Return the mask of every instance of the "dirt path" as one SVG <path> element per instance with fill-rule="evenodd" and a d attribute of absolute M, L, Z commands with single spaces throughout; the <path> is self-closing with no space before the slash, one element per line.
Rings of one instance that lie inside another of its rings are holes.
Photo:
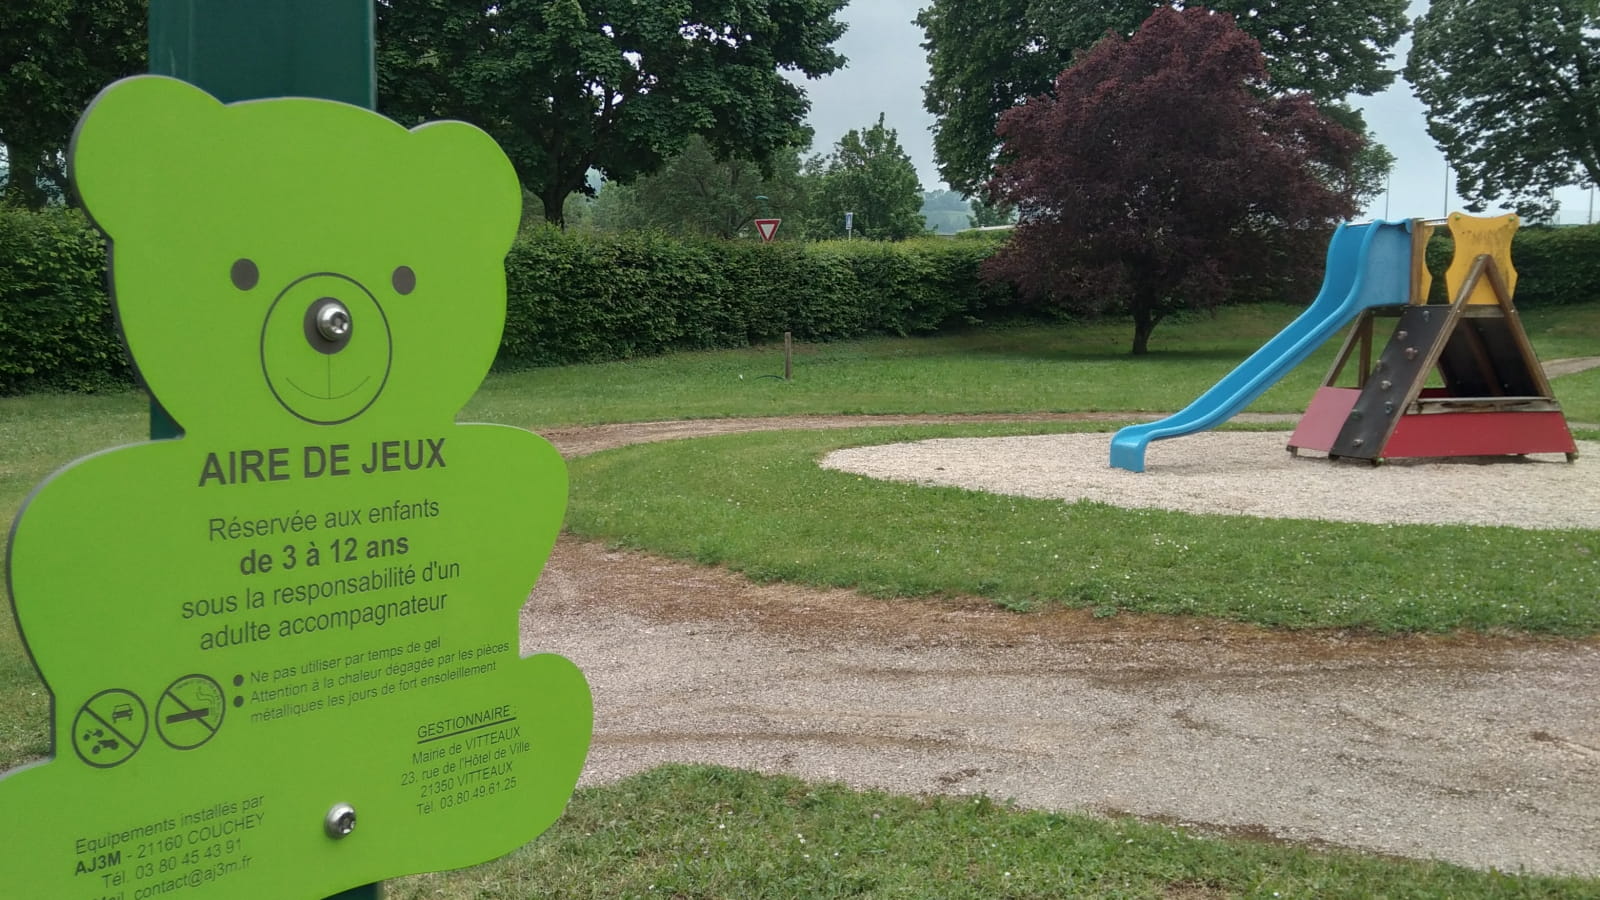
<path fill-rule="evenodd" d="M 1565 375 L 1573 374 L 1600 367 L 1600 357 L 1579 357 L 1575 358 L 1567 358 L 1544 361 L 1543 364 L 1547 377 L 1553 378 Z"/>
<path fill-rule="evenodd" d="M 1264 838 L 1339 845 L 1511 871 L 1600 874 L 1600 642 L 1471 637 L 1378 639 L 1340 634 L 1292 635 L 1236 626 L 1123 616 L 1101 621 L 1076 612 L 1018 617 L 985 605 L 874 601 L 849 592 L 752 583 L 734 574 L 563 538 L 523 616 L 524 648 L 564 653 L 585 669 L 595 692 L 596 724 L 586 783 L 610 781 L 669 761 L 703 761 L 906 792 L 981 792 L 1038 807 L 1125 813 Z M 791 419 L 657 423 L 547 432 L 568 455 L 639 441 L 772 428 L 972 420 L 968 417 L 820 417 Z"/>

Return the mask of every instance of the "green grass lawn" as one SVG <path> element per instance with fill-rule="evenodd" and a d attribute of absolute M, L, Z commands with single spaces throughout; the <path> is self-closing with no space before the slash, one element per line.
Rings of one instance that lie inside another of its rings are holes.
<path fill-rule="evenodd" d="M 865 482 L 818 471 L 811 461 L 832 445 L 933 434 L 925 430 L 872 431 L 701 440 L 664 450 L 628 448 L 574 464 L 574 529 L 743 568 L 753 575 L 852 584 L 883 594 L 981 593 L 1021 610 L 1064 600 L 1100 610 L 1167 611 L 1300 626 L 1342 624 L 1391 629 L 1498 628 L 1573 634 L 1596 631 L 1591 554 L 1600 551 L 1594 532 L 1528 533 L 1497 529 L 1422 529 L 1393 551 L 1374 549 L 1375 526 L 1313 526 L 1007 500 Z M 556 832 L 504 863 L 468 873 L 412 880 L 397 888 L 399 897 L 644 896 L 1060 896 L 1064 882 L 1093 896 L 1341 896 L 1577 896 L 1570 883 L 1496 877 L 1431 866 L 1172 837 L 1160 827 L 1083 822 L 984 806 L 978 823 L 959 801 L 899 800 L 735 774 L 676 771 L 582 794 Z M 764 376 L 782 372 L 781 346 L 493 375 L 461 417 L 540 428 L 586 423 L 752 415 L 1174 410 L 1186 404 L 1279 330 L 1299 310 L 1272 306 L 1230 309 L 1162 324 L 1147 358 L 1131 358 L 1125 323 L 998 328 L 933 338 L 872 340 L 798 347 L 792 384 Z M 96 397 L 40 396 L 0 398 L 0 512 L 9 520 L 41 478 L 80 455 L 145 438 L 148 403 L 133 392 Z M 0 769 L 47 751 L 47 702 L 9 617 L 0 615 Z M 1542 358 L 1600 355 L 1600 303 L 1523 316 Z M 747 836 L 734 855 L 681 855 L 695 812 L 749 793 L 767 798 L 736 810 Z M 845 554 L 827 537 L 838 517 L 859 516 L 863 504 L 887 504 L 905 547 L 889 549 L 865 541 Z M 1329 363 L 1336 340 L 1256 402 L 1255 411 L 1300 412 Z M 1573 422 L 1600 422 L 1600 370 L 1557 380 L 1556 391 Z M 840 862 L 827 870 L 795 858 L 781 839 L 794 824 L 796 832 L 840 832 Z M 1425 545 L 1461 568 L 1424 591 L 1421 573 L 1391 584 L 1398 553 Z M 1552 567 L 1572 588 L 1530 590 L 1517 573 L 1474 565 L 1517 554 Z M 846 837 L 849 821 L 881 808 L 911 837 L 878 844 L 865 832 Z M 708 470 L 747 469 L 734 504 L 718 500 Z M 1173 543 L 1121 546 L 1108 536 L 1120 531 L 1164 536 Z M 672 544 L 659 523 L 696 522 L 693 542 Z M 1120 829 L 1150 853 L 1141 857 L 1107 837 Z M 755 524 L 770 546 L 757 549 L 742 531 Z M 1060 831 L 1087 835 L 1063 856 Z M 1460 595 L 1440 611 L 1433 601 L 1440 590 Z M 937 433 L 998 433 L 992 429 L 946 429 Z M 648 515 L 629 520 L 630 502 Z M 798 507 L 811 518 L 783 518 Z"/>
<path fill-rule="evenodd" d="M 797 347 L 792 383 L 769 377 L 783 372 L 782 345 L 740 350 L 680 354 L 623 362 L 533 370 L 492 376 L 464 411 L 463 419 L 533 426 L 681 418 L 842 413 L 943 413 L 1068 411 L 1171 411 L 1183 407 L 1278 332 L 1300 310 L 1280 305 L 1226 308 L 1215 316 L 1193 315 L 1162 324 L 1155 332 L 1150 355 L 1135 360 L 1128 353 L 1129 326 L 1118 323 L 997 328 L 950 336 L 907 339 L 887 338 Z M 1542 359 L 1600 355 L 1600 303 L 1596 304 L 1526 313 L 1523 321 Z M 1254 412 L 1301 413 L 1340 345 L 1335 338 L 1249 407 Z M 1556 393 L 1574 422 L 1600 422 L 1600 371 L 1558 380 Z"/>
<path fill-rule="evenodd" d="M 1103 325 L 999 328 L 955 336 L 908 339 L 887 338 L 796 347 L 793 382 L 770 378 L 783 372 L 782 345 L 740 350 L 681 354 L 617 363 L 532 370 L 493 378 L 468 407 L 465 415 L 513 415 L 518 422 L 592 422 L 813 413 L 925 413 L 1175 409 L 1191 400 L 1176 397 L 1173 384 L 1210 384 L 1293 317 L 1293 309 L 1278 307 L 1229 310 L 1217 318 L 1201 317 L 1169 329 L 1161 349 L 1134 363 L 1127 353 L 1125 329 Z M 1286 412 L 1302 401 L 1289 399 L 1293 391 L 1265 403 Z M 1300 393 L 1307 394 L 1326 363 L 1318 365 Z"/>
<path fill-rule="evenodd" d="M 579 791 L 564 817 L 545 835 L 503 860 L 463 871 L 402 879 L 387 886 L 389 900 L 432 900 L 436 898 L 737 898 L 741 900 L 843 897 L 878 898 L 1147 898 L 1169 900 L 1224 898 L 1575 898 L 1593 895 L 1595 884 L 1578 879 L 1506 876 L 1445 865 L 1201 836 L 1184 827 L 1020 810 L 981 797 L 910 798 L 712 767 L 666 766 L 609 787 Z"/>
<path fill-rule="evenodd" d="M 985 425 L 756 433 L 627 447 L 573 460 L 569 529 L 578 534 L 743 571 L 755 578 L 849 587 L 886 597 L 962 594 L 986 596 L 1015 611 L 1065 604 L 1106 615 L 1121 611 L 1202 616 L 1275 626 L 1359 628 L 1385 631 L 1512 630 L 1576 635 L 1600 632 L 1600 532 L 1574 529 L 1545 531 L 1463 526 L 1397 526 L 1196 514 L 1022 498 L 878 480 L 820 468 L 815 461 L 835 448 L 931 438 L 1087 430 L 1080 426 Z"/>

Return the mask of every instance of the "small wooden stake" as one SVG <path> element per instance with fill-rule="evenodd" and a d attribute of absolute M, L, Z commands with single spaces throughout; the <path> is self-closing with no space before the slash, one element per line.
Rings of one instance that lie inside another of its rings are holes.
<path fill-rule="evenodd" d="M 784 332 L 785 354 L 785 368 L 784 381 L 792 381 L 792 333 L 788 331 Z"/>

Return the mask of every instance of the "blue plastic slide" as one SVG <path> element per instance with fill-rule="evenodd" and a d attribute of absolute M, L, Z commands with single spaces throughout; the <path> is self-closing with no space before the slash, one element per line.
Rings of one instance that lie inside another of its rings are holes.
<path fill-rule="evenodd" d="M 1111 442 L 1110 465 L 1135 472 L 1143 472 L 1146 447 L 1151 441 L 1185 435 L 1215 427 L 1236 415 L 1368 307 L 1402 304 L 1407 301 L 1411 259 L 1410 221 L 1339 225 L 1329 245 L 1324 282 L 1316 299 L 1301 315 L 1231 372 L 1184 409 L 1159 421 L 1123 427 Z"/>

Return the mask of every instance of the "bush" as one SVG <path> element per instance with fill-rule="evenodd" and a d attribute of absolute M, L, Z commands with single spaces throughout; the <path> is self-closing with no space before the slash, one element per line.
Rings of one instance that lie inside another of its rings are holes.
<path fill-rule="evenodd" d="M 971 320 L 985 310 L 1005 310 L 1009 296 L 978 284 L 977 264 L 992 251 L 992 243 L 927 240 L 892 245 L 866 241 L 820 244 L 683 241 L 645 232 L 595 237 L 539 227 L 519 237 L 507 258 L 508 302 L 507 321 L 497 368 L 606 361 L 675 351 L 740 346 L 779 338 L 786 330 L 807 341 L 837 340 L 875 333 L 911 334 Z M 0 207 L 0 395 L 45 390 L 86 391 L 129 386 L 134 377 L 105 293 L 104 241 L 79 212 L 61 209 L 33 212 Z"/>
<path fill-rule="evenodd" d="M 1513 247 L 1513 264 L 1519 273 L 1515 297 L 1518 306 L 1544 306 L 1567 305 L 1600 300 L 1600 226 L 1558 228 L 1525 228 L 1519 231 Z"/>
<path fill-rule="evenodd" d="M 1513 241 L 1512 261 L 1518 275 L 1513 299 L 1518 307 L 1570 305 L 1600 300 L 1600 225 L 1554 228 L 1533 226 L 1520 228 Z M 1441 228 L 1430 241 L 1426 254 L 1428 268 L 1434 277 L 1429 299 L 1434 302 L 1448 302 L 1443 275 L 1453 259 L 1454 244 L 1447 230 Z"/>
<path fill-rule="evenodd" d="M 779 243 L 684 241 L 646 233 L 594 236 L 538 227 L 518 238 L 507 258 L 508 314 L 497 368 L 607 361 L 676 351 L 741 346 L 778 339 L 787 330 L 803 341 L 828 341 L 877 334 L 916 334 L 986 320 L 1013 318 L 1024 312 L 1007 286 L 980 281 L 978 267 L 1002 242 L 1001 235 L 959 240 L 932 238 L 890 244 L 877 242 Z M 45 390 L 87 391 L 129 386 L 134 377 L 105 294 L 103 240 L 79 213 L 58 208 L 38 213 L 0 207 L 0 395 Z M 1519 305 L 1564 304 L 1600 299 L 1600 226 L 1557 229 L 1524 228 L 1515 241 Z M 1447 235 L 1440 235 L 1428 246 L 1429 267 L 1441 274 L 1453 249 Z M 1442 278 L 1435 278 L 1435 298 L 1443 298 Z"/>
<path fill-rule="evenodd" d="M 105 285 L 105 253 L 103 239 L 78 212 L 58 208 L 36 213 L 0 205 L 0 395 L 49 390 L 90 391 L 131 385 L 133 372 L 109 307 Z"/>
<path fill-rule="evenodd" d="M 882 333 L 907 335 L 971 321 L 987 310 L 1003 311 L 1012 303 L 1008 292 L 979 284 L 976 268 L 993 249 L 992 244 L 931 239 L 894 244 L 862 241 L 819 244 L 685 241 L 650 233 L 582 235 L 539 227 L 520 236 L 508 257 L 508 319 L 497 368 L 605 361 L 675 351 L 741 346 L 777 338 L 789 330 L 800 341 L 829 341 Z"/>

